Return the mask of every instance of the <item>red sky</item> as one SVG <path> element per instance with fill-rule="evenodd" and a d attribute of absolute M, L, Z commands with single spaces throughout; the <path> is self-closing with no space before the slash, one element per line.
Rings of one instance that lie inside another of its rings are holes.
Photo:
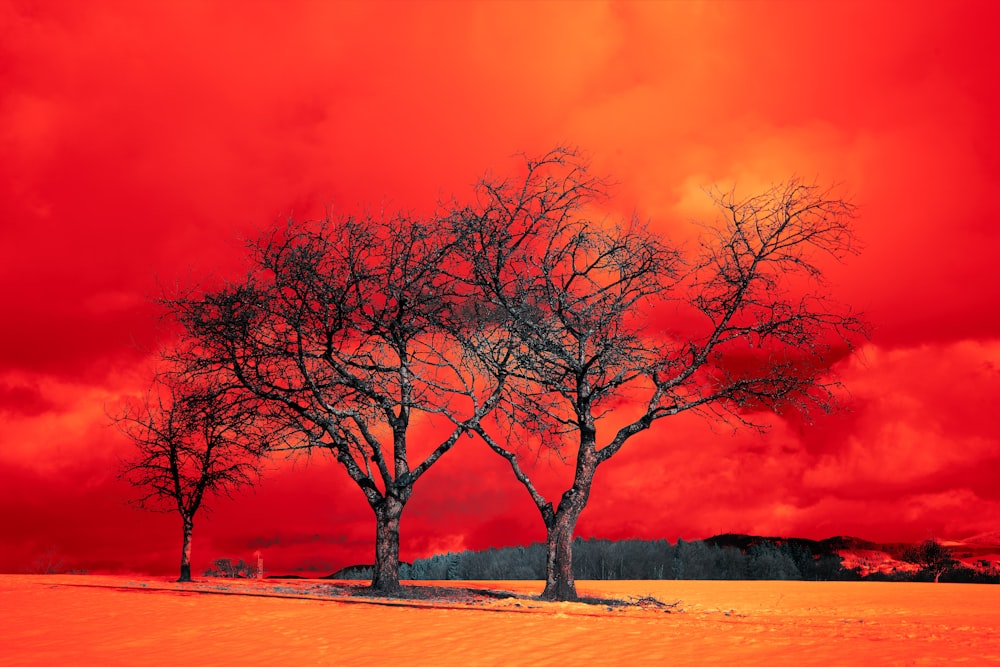
<path fill-rule="evenodd" d="M 742 2 L 612 3 L 238 3 L 0 2 L 0 571 L 24 571 L 40 555 L 62 558 L 65 567 L 173 572 L 179 556 L 179 518 L 127 508 L 130 489 L 115 480 L 115 458 L 128 447 L 105 414 L 146 384 L 150 352 L 162 337 L 151 300 L 162 286 L 233 274 L 242 265 L 242 238 L 279 219 L 381 206 L 425 211 L 442 197 L 461 196 L 485 170 L 514 170 L 513 153 L 576 144 L 619 183 L 615 205 L 679 236 L 691 219 L 707 216 L 704 186 L 735 183 L 746 193 L 793 175 L 842 185 L 859 206 L 863 254 L 830 271 L 832 295 L 866 312 L 875 329 L 870 342 L 836 369 L 850 392 L 848 411 L 805 425 L 776 421 L 766 436 L 711 428 L 691 417 L 662 422 L 599 471 L 592 499 L 578 526 L 581 536 L 697 538 L 727 531 L 816 537 L 851 534 L 878 540 L 953 538 L 1000 529 L 1000 281 L 995 278 L 1000 235 L 994 196 L 1000 189 L 997 11 L 991 3 Z M 319 459 L 275 465 L 259 488 L 236 501 L 221 501 L 195 524 L 195 571 L 219 556 L 248 558 L 262 547 L 268 569 L 323 571 L 372 559 L 372 512 L 342 471 Z M 402 522 L 402 558 L 409 560 L 442 550 L 526 543 L 544 537 L 540 518 L 524 491 L 484 445 L 465 440 L 417 485 Z"/>

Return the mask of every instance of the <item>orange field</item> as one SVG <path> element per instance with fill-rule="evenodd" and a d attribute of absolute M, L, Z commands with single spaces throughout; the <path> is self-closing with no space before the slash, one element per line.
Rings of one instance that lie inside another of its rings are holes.
<path fill-rule="evenodd" d="M 333 595 L 326 581 L 236 581 L 208 579 L 183 586 L 162 578 L 62 575 L 0 575 L 0 665 L 310 665 L 644 665 L 648 664 L 829 665 L 923 665 L 1000 663 L 1000 587 L 979 585 L 854 582 L 746 582 L 652 581 L 577 582 L 580 595 L 628 600 L 637 603 L 623 607 L 604 604 L 544 603 L 528 598 L 541 590 L 539 582 L 434 582 L 441 585 L 499 589 L 521 593 L 526 597 L 499 599 L 483 596 L 434 601 L 394 601 Z M 651 595 L 670 607 L 641 600 Z"/>

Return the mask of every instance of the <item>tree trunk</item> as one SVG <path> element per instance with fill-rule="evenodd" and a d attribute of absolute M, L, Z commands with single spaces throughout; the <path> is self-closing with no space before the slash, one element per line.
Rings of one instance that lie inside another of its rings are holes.
<path fill-rule="evenodd" d="M 181 558 L 179 582 L 192 582 L 191 571 L 191 550 L 192 544 L 193 520 L 186 518 L 183 521 L 183 538 Z"/>
<path fill-rule="evenodd" d="M 565 511 L 561 507 L 552 525 L 547 527 L 546 584 L 541 597 L 547 600 L 569 601 L 578 599 L 572 568 L 572 543 L 579 512 Z"/>
<path fill-rule="evenodd" d="M 399 581 L 399 523 L 404 504 L 399 499 L 389 496 L 384 499 L 374 508 L 376 516 L 376 550 L 371 589 L 378 592 L 391 594 L 398 593 L 401 589 Z"/>
<path fill-rule="evenodd" d="M 577 521 L 588 501 L 594 475 L 598 464 L 595 444 L 596 434 L 592 427 L 581 428 L 581 444 L 577 459 L 574 485 L 564 493 L 554 514 L 546 521 L 547 541 L 546 585 L 541 598 L 548 600 L 569 601 L 578 599 L 572 568 L 572 544 Z"/>

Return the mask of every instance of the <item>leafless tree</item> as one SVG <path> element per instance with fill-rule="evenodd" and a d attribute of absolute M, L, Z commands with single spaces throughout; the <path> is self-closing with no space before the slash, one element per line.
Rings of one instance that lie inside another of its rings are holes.
<path fill-rule="evenodd" d="M 123 409 L 114 419 L 119 429 L 133 441 L 136 449 L 123 461 L 121 476 L 142 492 L 135 502 L 144 509 L 178 513 L 182 521 L 183 533 L 179 582 L 191 581 L 191 554 L 194 519 L 210 494 L 231 496 L 236 489 L 253 484 L 258 477 L 260 457 L 278 432 L 265 422 L 257 404 L 252 398 L 219 381 L 219 377 L 186 371 L 174 366 L 159 374 L 143 398 L 126 402 Z"/>
<path fill-rule="evenodd" d="M 416 482 L 500 399 L 495 375 L 485 381 L 471 373 L 452 332 L 463 323 L 455 265 L 454 239 L 446 225 L 399 216 L 391 219 L 341 218 L 278 227 L 251 246 L 253 269 L 245 280 L 214 291 L 173 300 L 173 311 L 199 345 L 199 355 L 207 366 L 227 369 L 245 390 L 282 413 L 285 422 L 307 436 L 302 448 L 329 450 L 363 494 L 376 516 L 376 539 L 372 589 L 389 593 L 399 590 L 399 521 Z M 430 422 L 436 418 L 447 427 L 435 442 L 411 442 L 411 427 L 419 421 Z"/>
<path fill-rule="evenodd" d="M 814 286 L 821 275 L 816 253 L 841 257 L 852 251 L 851 205 L 812 185 L 792 181 L 745 200 L 728 191 L 712 193 L 723 217 L 706 227 L 694 252 L 668 243 L 635 219 L 615 223 L 587 218 L 598 213 L 609 191 L 606 182 L 589 174 L 587 164 L 571 150 L 557 149 L 537 159 L 527 159 L 523 179 L 483 178 L 473 205 L 455 210 L 451 220 L 460 228 L 478 297 L 477 317 L 510 335 L 508 353 L 498 354 L 495 346 L 479 357 L 484 366 L 508 377 L 497 423 L 482 422 L 475 428 L 492 450 L 505 458 L 539 510 L 547 530 L 546 599 L 575 599 L 571 546 L 577 520 L 587 503 L 596 469 L 621 450 L 626 441 L 659 420 L 688 411 L 754 424 L 759 411 L 832 407 L 834 397 L 824 372 L 864 326 L 853 313 L 833 307 Z M 524 441 L 529 440 L 570 460 L 575 470 L 572 484 L 554 504 L 541 493 L 523 461 Z M 651 318 L 674 323 L 669 331 L 655 331 Z M 625 424 L 621 425 L 622 403 L 635 409 Z M 614 406 L 618 427 L 604 427 Z"/>
<path fill-rule="evenodd" d="M 942 574 L 960 563 L 953 557 L 951 551 L 935 540 L 930 539 L 905 549 L 901 557 L 904 561 L 916 564 L 934 577 L 934 582 L 938 583 Z"/>

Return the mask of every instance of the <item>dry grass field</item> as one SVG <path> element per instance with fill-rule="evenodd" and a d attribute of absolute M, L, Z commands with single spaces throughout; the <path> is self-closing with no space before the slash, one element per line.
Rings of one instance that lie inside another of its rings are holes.
<path fill-rule="evenodd" d="M 532 599 L 541 589 L 540 582 L 422 582 L 426 585 L 474 588 L 479 592 L 436 590 L 431 599 L 391 600 L 351 596 L 348 585 L 319 580 L 253 581 L 205 579 L 183 586 L 163 578 L 69 575 L 0 575 L 0 664 L 5 665 L 533 665 L 889 665 L 1000 664 L 1000 587 L 980 585 L 849 582 L 760 582 L 650 581 L 578 582 L 580 594 L 606 600 L 602 603 L 547 603 Z M 499 597 L 484 590 L 512 591 L 519 597 Z"/>

